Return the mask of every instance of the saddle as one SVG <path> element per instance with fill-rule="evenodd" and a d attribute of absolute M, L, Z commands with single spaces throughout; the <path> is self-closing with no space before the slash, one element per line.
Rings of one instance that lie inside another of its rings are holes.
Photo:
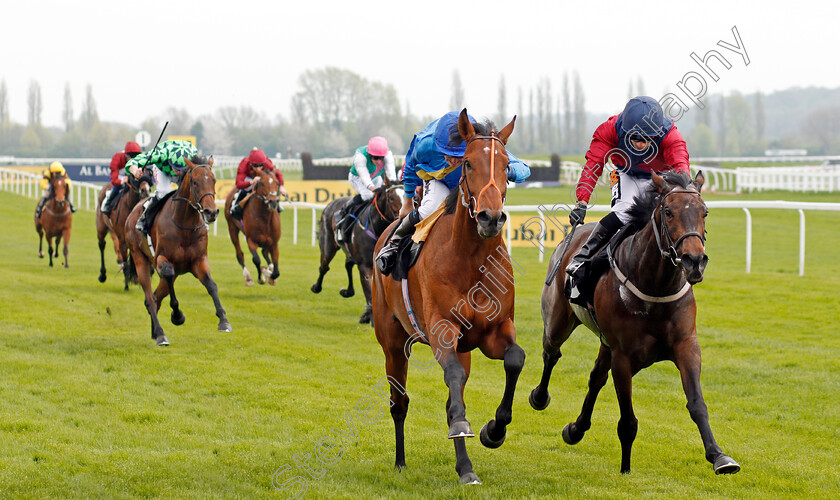
<path fill-rule="evenodd" d="M 408 271 L 416 262 L 423 247 L 425 240 L 430 233 L 432 228 L 439 218 L 444 214 L 446 208 L 443 203 L 437 210 L 417 224 L 414 234 L 410 237 L 402 238 L 399 243 L 397 251 L 397 260 L 391 275 L 395 281 L 400 281 L 408 276 Z M 389 235 L 389 241 L 397 227 L 396 225 Z"/>

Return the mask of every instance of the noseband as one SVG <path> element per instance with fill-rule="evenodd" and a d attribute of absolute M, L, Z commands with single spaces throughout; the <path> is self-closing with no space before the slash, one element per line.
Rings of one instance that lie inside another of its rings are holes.
<path fill-rule="evenodd" d="M 686 238 L 694 236 L 699 238 L 704 245 L 705 243 L 705 236 L 695 231 L 687 232 L 682 235 L 674 242 L 665 223 L 664 204 L 667 197 L 673 194 L 688 194 L 700 196 L 700 192 L 685 190 L 673 190 L 663 195 L 658 205 L 657 209 L 652 212 L 651 219 L 653 230 L 657 245 L 663 257 L 670 259 L 673 265 L 677 266 L 682 262 L 677 252 L 677 248 Z M 657 229 L 655 218 L 657 211 L 660 213 L 660 219 L 661 229 Z"/>
<path fill-rule="evenodd" d="M 463 164 L 467 162 L 466 157 L 461 161 L 462 171 L 462 175 L 459 187 L 461 204 L 467 208 L 469 216 L 474 219 L 480 211 L 479 199 L 484 192 L 491 187 L 497 190 L 503 199 L 503 204 L 505 198 L 495 181 L 495 145 L 497 140 L 504 149 L 504 143 L 495 134 L 495 130 L 493 129 L 490 136 L 477 135 L 471 138 L 467 143 L 465 148 L 474 141 L 478 139 L 491 140 L 491 146 L 490 169 L 491 173 L 489 182 L 480 191 L 478 197 L 472 196 L 468 183 L 466 170 L 463 169 Z M 462 184 L 466 184 L 466 194 L 463 188 Z M 509 165 L 505 170 L 509 169 Z"/>

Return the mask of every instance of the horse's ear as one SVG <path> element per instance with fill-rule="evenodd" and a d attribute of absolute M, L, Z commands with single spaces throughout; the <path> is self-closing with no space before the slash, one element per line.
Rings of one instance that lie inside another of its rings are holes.
<path fill-rule="evenodd" d="M 187 166 L 190 170 L 194 169 L 196 165 L 188 158 L 185 157 L 185 162 Z"/>
<path fill-rule="evenodd" d="M 466 108 L 464 108 L 460 114 L 458 122 L 459 131 L 463 140 L 467 143 L 475 135 L 475 131 L 473 126 L 469 119 Z"/>
<path fill-rule="evenodd" d="M 212 167 L 214 163 L 214 159 L 213 155 L 211 155 L 208 161 L 208 166 Z"/>
<path fill-rule="evenodd" d="M 504 127 L 501 131 L 498 132 L 497 137 L 501 140 L 503 144 L 507 145 L 506 144 L 509 138 L 513 131 L 516 118 L 516 116 L 514 116 L 510 123 Z"/>
<path fill-rule="evenodd" d="M 383 186 L 387 188 L 391 186 L 391 183 L 387 175 L 384 176 L 384 182 Z"/>
<path fill-rule="evenodd" d="M 701 171 L 698 171 L 698 172 L 695 177 L 693 182 L 696 186 L 697 187 L 697 191 L 700 192 L 701 191 L 705 181 L 705 178 Z"/>
<path fill-rule="evenodd" d="M 652 171 L 651 178 L 653 183 L 657 191 L 661 194 L 665 192 L 667 188 L 667 183 L 664 178 L 663 178 L 656 173 Z"/>

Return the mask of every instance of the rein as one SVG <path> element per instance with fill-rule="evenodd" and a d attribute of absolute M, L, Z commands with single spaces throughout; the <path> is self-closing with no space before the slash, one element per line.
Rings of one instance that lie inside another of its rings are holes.
<path fill-rule="evenodd" d="M 186 230 L 190 230 L 194 231 L 205 225 L 204 218 L 205 209 L 200 204 L 204 197 L 210 195 L 214 196 L 216 194 L 213 191 L 202 194 L 196 201 L 196 197 L 193 191 L 191 183 L 189 181 L 192 171 L 198 168 L 211 168 L 207 165 L 198 165 L 195 168 L 188 170 L 186 175 L 182 182 L 188 182 L 190 193 L 190 198 L 186 198 L 177 196 L 172 197 L 173 201 L 186 201 L 190 207 L 197 211 L 200 216 L 201 216 L 199 224 L 193 227 L 187 227 L 180 225 L 173 217 L 173 222 L 179 229 Z"/>
<path fill-rule="evenodd" d="M 474 141 L 478 139 L 491 140 L 491 152 L 490 167 L 491 173 L 489 182 L 481 190 L 477 198 L 471 194 L 471 191 L 468 183 L 466 171 L 462 168 L 462 176 L 459 182 L 459 187 L 461 204 L 467 208 L 469 217 L 474 219 L 480 210 L 479 199 L 484 192 L 492 186 L 501 195 L 501 191 L 495 181 L 495 149 L 497 140 L 504 148 L 504 144 L 499 138 L 495 136 L 495 130 L 491 130 L 491 136 L 476 135 L 467 142 L 466 147 Z M 465 157 L 460 164 L 463 165 L 467 161 Z M 466 185 L 466 194 L 464 191 L 462 184 Z M 473 205 L 475 205 L 475 209 L 472 209 Z M 504 204 L 504 195 L 502 197 Z M 469 198 L 465 197 L 469 194 Z"/>

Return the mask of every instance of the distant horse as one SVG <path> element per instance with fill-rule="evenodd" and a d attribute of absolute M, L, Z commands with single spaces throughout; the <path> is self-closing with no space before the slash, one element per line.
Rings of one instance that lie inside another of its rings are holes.
<path fill-rule="evenodd" d="M 391 387 L 391 413 L 395 426 L 396 454 L 395 467 L 400 469 L 406 466 L 404 448 L 404 425 L 409 401 L 405 388 L 411 344 L 418 341 L 430 345 L 436 361 L 443 367 L 443 379 L 450 390 L 446 405 L 449 438 L 454 440 L 457 471 L 463 484 L 480 484 L 467 453 L 464 438 L 475 436 L 465 416 L 463 390 L 470 372 L 471 351 L 478 348 L 490 359 L 503 359 L 506 376 L 504 395 L 493 419 L 481 429 L 480 438 L 483 445 L 492 448 L 502 446 L 511 417 L 515 386 L 525 361 L 525 353 L 516 343 L 512 265 L 500 232 L 507 218 L 504 212 L 508 162 L 505 144 L 513 130 L 515 118 L 496 135 L 493 124 L 471 125 L 465 108 L 459 116 L 459 131 L 466 144 L 459 189 L 452 192 L 446 201 L 446 211 L 432 227 L 416 263 L 409 271 L 407 283 L 403 282 L 413 311 L 411 315 L 400 283 L 374 269 L 373 280 L 373 312 L 375 333 L 385 355 L 385 367 Z M 376 252 L 386 243 L 388 232 L 376 244 Z"/>
<path fill-rule="evenodd" d="M 50 180 L 49 185 L 50 195 L 44 206 L 39 218 L 36 214 L 34 221 L 36 231 L 39 236 L 39 257 L 43 259 L 43 240 L 45 235 L 48 243 L 49 265 L 53 267 L 53 257 L 58 258 L 59 240 L 63 240 L 64 268 L 69 267 L 68 258 L 69 251 L 68 246 L 71 233 L 72 221 L 72 212 L 68 204 L 69 191 L 65 175 L 54 175 Z M 53 253 L 53 239 L 55 243 L 55 249 Z"/>
<path fill-rule="evenodd" d="M 143 210 L 143 204 L 136 205 L 126 220 L 126 241 L 130 250 L 131 275 L 136 275 L 145 293 L 145 304 L 151 318 L 152 339 L 160 346 L 170 345 L 159 322 L 157 313 L 164 298 L 170 295 L 171 320 L 174 325 L 184 324 L 185 318 L 174 292 L 174 282 L 177 276 L 190 272 L 204 285 L 214 302 L 219 324 L 218 331 L 232 331 L 219 299 L 217 284 L 211 279 L 207 254 L 207 224 L 214 222 L 219 214 L 215 202 L 215 177 L 212 171 L 213 158 L 198 157 L 188 160 L 178 189 L 171 198 L 166 199 L 150 230 L 150 236 L 154 252 L 149 248 L 145 239 L 135 226 Z M 152 295 L 151 269 L 156 270 L 161 278 L 157 288 Z"/>
<path fill-rule="evenodd" d="M 354 222 L 350 237 L 341 247 L 346 254 L 345 265 L 348 276 L 348 287 L 339 291 L 342 297 L 352 297 L 355 293 L 353 284 L 352 271 L 354 264 L 359 268 L 360 280 L 366 300 L 366 307 L 358 323 L 370 323 L 372 311 L 371 300 L 371 280 L 374 258 L 374 247 L 378 238 L 391 222 L 397 218 L 401 204 L 401 198 L 397 191 L 403 185 L 390 183 L 386 178 L 384 185 L 374 190 L 374 197 L 366 208 L 359 213 L 358 220 Z M 321 255 L 318 280 L 310 289 L 315 293 L 320 293 L 324 277 L 329 269 L 329 265 L 339 248 L 335 238 L 336 224 L 334 214 L 349 201 L 350 197 L 343 197 L 330 202 L 322 213 L 319 223 L 318 239 Z"/>
<path fill-rule="evenodd" d="M 548 387 L 551 372 L 561 355 L 560 349 L 577 325 L 583 323 L 600 336 L 601 347 L 589 380 L 589 389 L 577 420 L 565 426 L 562 432 L 563 440 L 569 444 L 577 444 L 591 426 L 591 416 L 596 399 L 611 370 L 620 408 L 618 434 L 622 450 L 621 473 L 630 473 L 631 448 L 637 432 L 637 420 L 633 412 L 631 392 L 633 374 L 657 361 L 671 360 L 679 370 L 690 416 L 698 427 L 708 460 L 716 473 L 737 473 L 741 468 L 733 459 L 723 453 L 714 438 L 708 422 L 708 412 L 700 387 L 701 356 L 696 327 L 696 303 L 691 286 L 701 281 L 708 258 L 705 252 L 705 218 L 708 212 L 699 192 L 705 179 L 699 172 L 693 181 L 685 175 L 667 173 L 661 177 L 653 173 L 652 190 L 643 198 L 638 198 L 631 223 L 642 229 L 623 241 L 611 256 L 610 269 L 598 279 L 594 294 L 595 323 L 585 309 L 569 303 L 563 294 L 564 283 L 560 276 L 544 288 L 542 294 L 544 369 L 540 383 L 530 394 L 529 403 L 537 410 L 543 410 L 550 402 Z M 549 264 L 549 270 L 561 259 L 560 270 L 564 268 L 586 240 L 591 229 L 588 225 L 575 233 L 566 252 L 556 250 Z"/>
<path fill-rule="evenodd" d="M 101 204 L 106 194 L 112 187 L 111 183 L 106 184 L 100 191 L 96 208 L 96 225 L 101 263 L 98 280 L 103 283 L 107 280 L 104 253 L 106 242 L 105 236 L 110 233 L 120 270 L 125 275 L 125 291 L 129 288 L 129 277 L 124 271 L 124 267 L 128 258 L 128 250 L 125 240 L 125 221 L 136 204 L 149 196 L 151 186 L 155 183 L 150 169 L 144 169 L 143 174 L 140 179 L 136 179 L 133 175 L 129 175 L 126 182 L 129 188 L 126 192 L 121 195 L 117 203 L 107 215 L 101 212 Z"/>
<path fill-rule="evenodd" d="M 256 199 L 246 204 L 243 210 L 243 218 L 242 222 L 230 216 L 230 210 L 235 190 L 231 190 L 226 199 L 224 214 L 227 222 L 230 238 L 235 248 L 237 260 L 242 268 L 246 286 L 253 286 L 254 282 L 245 264 L 239 237 L 240 232 L 245 234 L 246 242 L 251 253 L 253 262 L 256 268 L 260 284 L 266 284 L 266 274 L 270 274 L 268 281 L 272 286 L 279 275 L 279 258 L 278 243 L 281 233 L 281 223 L 279 214 L 277 210 L 279 202 L 277 181 L 272 172 L 266 173 L 261 169 L 257 169 L 257 174 L 260 179 L 249 196 Z M 257 249 L 261 249 L 267 267 L 262 267 Z"/>

